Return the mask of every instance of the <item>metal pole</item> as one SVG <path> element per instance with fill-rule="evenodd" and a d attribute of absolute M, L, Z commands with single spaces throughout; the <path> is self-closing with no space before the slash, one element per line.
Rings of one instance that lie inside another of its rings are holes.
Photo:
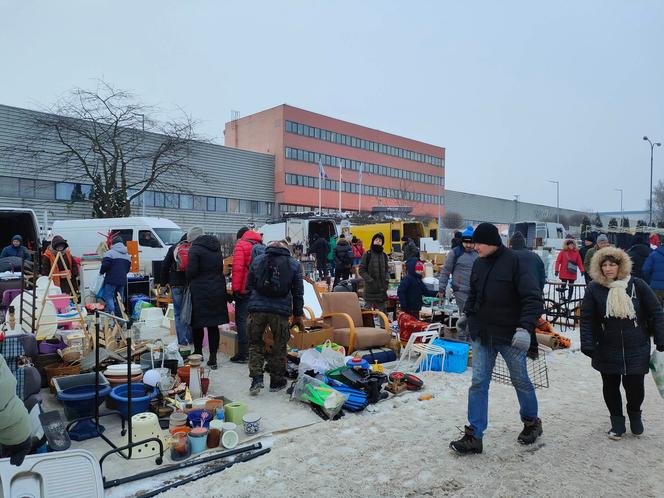
<path fill-rule="evenodd" d="M 653 196 L 653 145 L 650 141 L 650 147 L 651 151 L 650 156 L 650 192 L 649 213 L 649 225 L 652 226 Z"/>
<path fill-rule="evenodd" d="M 145 193 L 144 191 L 141 195 L 142 212 L 142 216 L 145 217 L 146 215 L 146 210 Z M 145 138 L 145 115 L 141 113 L 142 121 L 142 134 L 141 141 L 143 144 L 143 142 Z M 146 174 L 146 170 L 145 163 L 144 159 L 142 160 L 144 172 L 144 179 L 145 181 Z"/>
<path fill-rule="evenodd" d="M 559 181 L 549 180 L 549 184 L 550 183 L 556 184 L 557 193 L 556 196 L 557 200 L 556 204 L 557 208 L 557 223 L 560 223 L 560 214 L 559 195 Z"/>

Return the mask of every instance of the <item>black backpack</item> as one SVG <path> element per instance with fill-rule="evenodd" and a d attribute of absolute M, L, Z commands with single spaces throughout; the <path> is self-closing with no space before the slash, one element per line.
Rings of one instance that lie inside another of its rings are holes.
<path fill-rule="evenodd" d="M 293 271 L 290 264 L 290 257 L 285 255 L 277 255 L 267 254 L 259 264 L 256 273 L 256 290 L 261 294 L 268 297 L 284 297 L 288 295 L 291 290 L 293 275 Z"/>

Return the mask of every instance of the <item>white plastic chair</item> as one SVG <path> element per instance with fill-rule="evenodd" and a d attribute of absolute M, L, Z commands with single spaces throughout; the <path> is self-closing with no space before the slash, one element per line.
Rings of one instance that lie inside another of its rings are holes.
<path fill-rule="evenodd" d="M 440 355 L 444 363 L 445 350 L 442 347 L 432 344 L 435 339 L 440 337 L 442 330 L 442 323 L 432 323 L 423 331 L 412 333 L 406 345 L 402 350 L 401 355 L 393 371 L 398 371 L 402 362 L 411 360 L 412 353 L 417 353 L 418 355 L 411 370 L 416 371 L 426 361 L 424 370 L 429 370 L 434 357 Z M 423 340 L 420 342 L 414 342 L 419 339 Z"/>

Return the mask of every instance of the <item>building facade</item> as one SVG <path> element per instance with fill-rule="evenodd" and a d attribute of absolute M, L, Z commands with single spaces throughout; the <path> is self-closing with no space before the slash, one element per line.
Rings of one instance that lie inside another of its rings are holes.
<path fill-rule="evenodd" d="M 184 229 L 196 225 L 203 226 L 208 233 L 234 233 L 242 226 L 248 223 L 261 224 L 274 216 L 274 182 L 275 160 L 273 155 L 196 141 L 190 148 L 187 160 L 199 174 L 184 178 L 178 188 L 168 191 L 152 190 L 132 203 L 132 214 L 169 218 Z M 48 155 L 36 158 L 9 152 L 27 141 L 33 132 L 35 120 L 45 114 L 29 110 L 0 105 L 0 207 L 17 207 L 34 209 L 45 230 L 57 219 L 79 219 L 92 217 L 91 182 L 75 172 L 49 166 Z M 135 177 L 140 177 L 145 173 L 139 164 L 131 174 Z M 145 140 L 159 140 L 158 135 L 145 132 Z M 50 153 L 57 154 L 57 148 L 50 144 Z"/>
<path fill-rule="evenodd" d="M 555 220 L 558 212 L 556 207 L 480 195 L 456 191 L 447 190 L 445 196 L 445 213 L 458 213 L 467 224 L 477 224 L 481 222 L 489 222 L 499 224 L 503 224 L 521 221 L 534 221 Z M 579 211 L 561 208 L 560 217 L 569 217 L 573 215 L 577 217 L 581 214 L 586 214 Z"/>
<path fill-rule="evenodd" d="M 319 205 L 319 180 L 321 180 L 320 201 L 323 212 L 338 211 L 340 198 L 342 211 L 370 211 L 373 206 L 412 206 L 412 215 L 420 217 L 437 217 L 444 198 L 445 152 L 443 148 L 321 115 L 284 104 L 227 123 L 225 127 L 225 146 L 275 155 L 274 194 L 280 212 L 317 210 Z"/>

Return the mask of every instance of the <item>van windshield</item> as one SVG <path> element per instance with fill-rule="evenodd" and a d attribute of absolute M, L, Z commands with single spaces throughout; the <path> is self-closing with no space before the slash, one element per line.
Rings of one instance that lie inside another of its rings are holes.
<path fill-rule="evenodd" d="M 184 234 L 184 231 L 178 228 L 153 228 L 154 231 L 158 236 L 166 245 L 170 245 L 177 244 L 180 240 Z"/>

